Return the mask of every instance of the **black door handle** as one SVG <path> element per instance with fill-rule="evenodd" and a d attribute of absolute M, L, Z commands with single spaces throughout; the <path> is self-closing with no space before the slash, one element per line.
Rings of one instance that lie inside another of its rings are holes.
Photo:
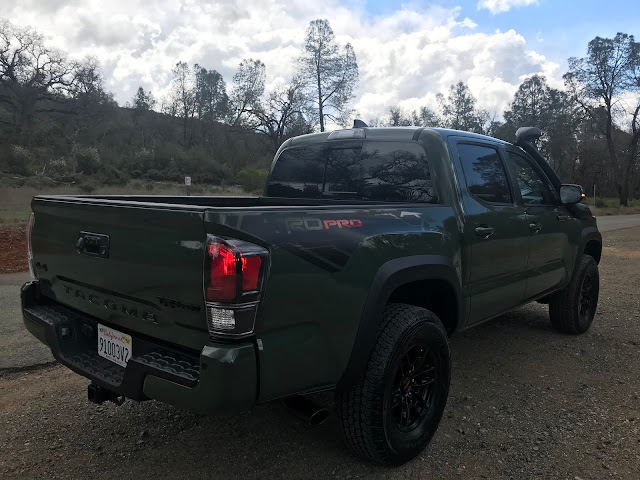
<path fill-rule="evenodd" d="M 533 231 L 537 233 L 542 229 L 542 225 L 538 223 L 533 222 L 529 224 L 529 228 Z"/>
<path fill-rule="evenodd" d="M 479 226 L 475 228 L 475 232 L 477 236 L 484 238 L 488 238 L 492 235 L 494 234 L 494 230 L 492 227 L 484 226 Z"/>

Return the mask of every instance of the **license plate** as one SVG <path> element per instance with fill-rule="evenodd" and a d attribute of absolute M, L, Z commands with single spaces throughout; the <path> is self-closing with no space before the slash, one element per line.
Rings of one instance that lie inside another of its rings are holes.
<path fill-rule="evenodd" d="M 114 329 L 98 324 L 98 354 L 102 357 L 126 368 L 127 363 L 131 356 L 132 352 L 132 337 Z"/>

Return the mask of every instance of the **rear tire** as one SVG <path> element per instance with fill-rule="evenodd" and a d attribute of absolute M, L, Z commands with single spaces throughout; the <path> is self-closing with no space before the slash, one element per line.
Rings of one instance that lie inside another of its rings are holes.
<path fill-rule="evenodd" d="M 428 310 L 414 306 L 402 304 L 390 304 L 385 309 L 381 326 L 376 344 L 363 374 L 348 388 L 336 391 L 335 405 L 347 442 L 356 453 L 375 462 L 390 465 L 399 465 L 408 461 L 421 452 L 430 441 L 438 426 L 447 402 L 450 380 L 450 353 L 446 331 L 437 316 Z"/>
<path fill-rule="evenodd" d="M 558 331 L 571 334 L 581 334 L 587 331 L 591 325 L 596 313 L 599 294 L 599 275 L 598 266 L 594 258 L 588 255 L 582 255 L 571 282 L 566 288 L 552 296 L 549 303 L 549 312 L 552 325 Z"/>

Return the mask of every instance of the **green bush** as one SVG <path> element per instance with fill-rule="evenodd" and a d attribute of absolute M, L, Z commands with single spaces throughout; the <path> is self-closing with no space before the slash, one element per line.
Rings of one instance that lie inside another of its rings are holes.
<path fill-rule="evenodd" d="M 264 188 L 269 171 L 266 169 L 243 169 L 237 173 L 236 177 L 238 182 L 246 192 L 256 193 L 261 192 Z"/>
<path fill-rule="evenodd" d="M 97 148 L 90 146 L 78 146 L 75 156 L 76 164 L 76 171 L 89 175 L 95 173 L 99 168 L 101 164 L 100 156 Z"/>
<path fill-rule="evenodd" d="M 129 180 L 129 176 L 117 169 L 113 167 L 109 166 L 103 166 L 98 174 L 96 175 L 98 183 L 105 185 L 125 185 Z"/>
<path fill-rule="evenodd" d="M 604 199 L 597 197 L 595 200 L 595 206 L 598 208 L 605 208 L 607 205 Z"/>
<path fill-rule="evenodd" d="M 162 172 L 156 169 L 149 169 L 143 176 L 147 179 L 157 181 L 162 181 L 167 180 L 167 176 L 165 172 Z"/>

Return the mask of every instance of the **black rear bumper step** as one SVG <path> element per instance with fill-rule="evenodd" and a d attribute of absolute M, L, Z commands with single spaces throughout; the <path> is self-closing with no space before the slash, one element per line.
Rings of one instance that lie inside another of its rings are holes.
<path fill-rule="evenodd" d="M 142 390 L 146 375 L 152 375 L 188 387 L 195 387 L 199 380 L 199 357 L 181 352 L 139 336 L 118 326 L 113 327 L 132 336 L 134 346 L 132 355 L 125 368 L 97 355 L 97 331 L 98 319 L 40 296 L 35 283 L 24 285 L 22 292 L 23 312 L 25 323 L 31 322 L 44 333 L 41 338 L 50 347 L 55 358 L 75 372 L 116 393 L 135 400 L 143 400 L 147 399 Z"/>

